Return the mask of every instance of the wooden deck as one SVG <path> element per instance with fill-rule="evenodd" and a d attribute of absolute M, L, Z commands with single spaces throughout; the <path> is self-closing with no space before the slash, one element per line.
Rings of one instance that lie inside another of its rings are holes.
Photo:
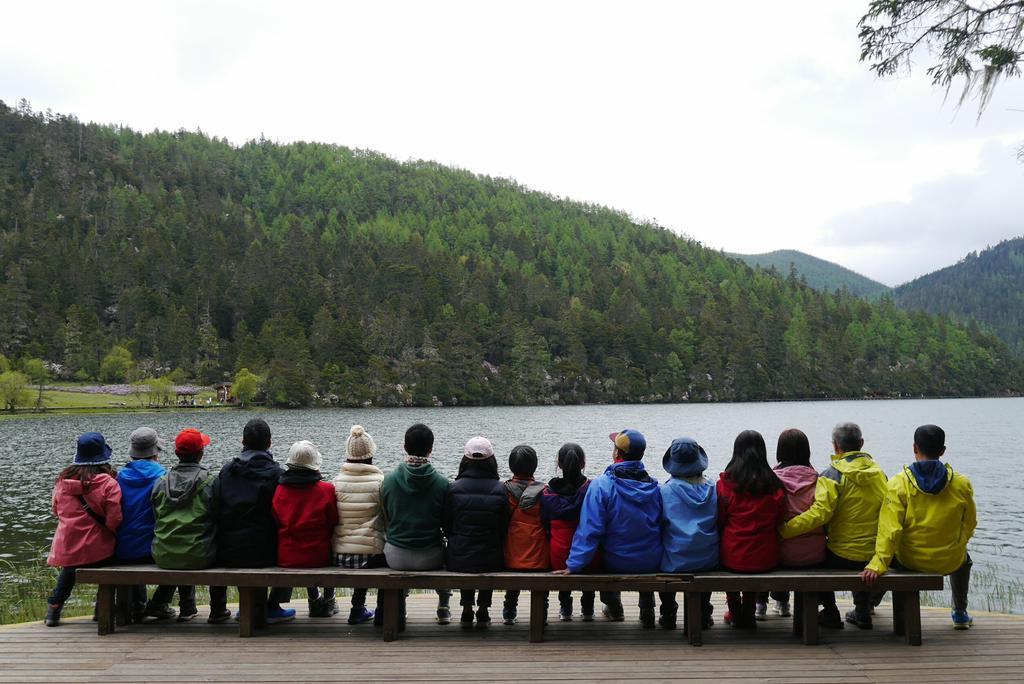
<path fill-rule="evenodd" d="M 304 681 L 313 682 L 421 682 L 462 681 L 509 682 L 565 680 L 580 681 L 682 681 L 721 684 L 763 682 L 1024 682 L 1024 616 L 975 613 L 976 627 L 963 633 L 952 629 L 947 609 L 923 608 L 924 646 L 912 648 L 891 634 L 890 604 L 880 607 L 873 632 L 850 627 L 838 632 L 823 630 L 821 646 L 803 646 L 791 633 L 789 620 L 770 616 L 754 633 L 734 631 L 721 623 L 723 597 L 715 595 L 717 625 L 705 633 L 705 645 L 699 649 L 685 645 L 682 631 L 642 630 L 637 620 L 635 595 L 625 594 L 627 622 L 557 622 L 554 595 L 546 643 L 528 644 L 528 594 L 521 596 L 519 625 L 500 625 L 501 595 L 496 591 L 490 630 L 464 632 L 457 623 L 459 608 L 453 604 L 453 624 L 441 627 L 433 623 L 436 597 L 423 593 L 409 597 L 409 626 L 398 642 L 384 643 L 373 625 L 347 626 L 347 597 L 339 597 L 344 611 L 333 619 L 307 619 L 304 600 L 293 603 L 299 614 L 297 621 L 270 627 L 253 639 L 239 639 L 237 624 L 206 625 L 204 607 L 195 622 L 128 626 L 107 637 L 96 636 L 96 625 L 87 618 L 71 619 L 55 629 L 38 624 L 0 627 L 0 682 L 162 682 L 185 681 L 238 682 Z"/>

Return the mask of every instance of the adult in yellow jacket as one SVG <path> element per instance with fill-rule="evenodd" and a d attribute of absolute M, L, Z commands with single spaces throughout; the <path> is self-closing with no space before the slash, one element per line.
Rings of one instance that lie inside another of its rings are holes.
<path fill-rule="evenodd" d="M 860 427 L 853 423 L 840 423 L 832 430 L 833 453 L 831 465 L 820 474 L 817 481 L 814 502 L 808 510 L 780 526 L 779 533 L 785 539 L 795 537 L 821 527 L 826 526 L 827 542 L 825 568 L 861 570 L 873 555 L 877 530 L 879 510 L 885 496 L 887 481 L 886 475 L 868 453 L 861 450 L 864 443 Z M 871 615 L 872 599 L 871 592 L 852 592 L 856 608 L 847 615 L 847 621 L 865 629 L 872 628 Z M 818 617 L 820 626 L 839 629 L 844 626 L 833 592 L 822 592 L 818 597 L 823 607 Z"/>
<path fill-rule="evenodd" d="M 970 480 L 939 460 L 945 451 L 945 432 L 936 425 L 923 425 L 915 431 L 913 449 L 916 461 L 890 480 L 885 501 L 881 509 L 874 555 L 862 573 L 862 578 L 869 586 L 891 567 L 903 567 L 918 571 L 949 575 L 953 604 L 952 619 L 956 629 L 968 629 L 973 622 L 967 611 L 967 600 L 972 562 L 967 550 L 967 544 L 977 525 L 977 515 Z"/>

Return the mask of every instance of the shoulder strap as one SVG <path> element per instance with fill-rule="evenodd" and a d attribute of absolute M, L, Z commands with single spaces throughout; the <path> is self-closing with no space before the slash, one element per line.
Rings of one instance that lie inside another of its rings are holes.
<path fill-rule="evenodd" d="M 91 508 L 84 496 L 79 495 L 78 498 L 84 510 L 97 522 L 102 526 L 106 528 L 106 519 Z"/>

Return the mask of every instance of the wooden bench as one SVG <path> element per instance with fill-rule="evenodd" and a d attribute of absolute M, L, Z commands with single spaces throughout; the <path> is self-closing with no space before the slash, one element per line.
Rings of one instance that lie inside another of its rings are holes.
<path fill-rule="evenodd" d="M 857 572 L 828 570 L 785 570 L 762 574 L 711 573 L 618 575 L 610 574 L 556 575 L 544 572 L 530 573 L 509 572 L 472 574 L 441 571 L 356 570 L 333 567 L 306 569 L 279 568 L 243 569 L 215 568 L 199 570 L 168 570 L 149 565 L 82 568 L 77 573 L 77 582 L 98 584 L 98 634 L 113 634 L 117 625 L 115 598 L 118 587 L 139 584 L 236 586 L 239 590 L 239 628 L 241 637 L 250 637 L 266 622 L 261 609 L 265 604 L 267 587 L 324 587 L 377 588 L 384 613 L 383 640 L 392 642 L 399 634 L 401 597 L 407 589 L 497 589 L 530 591 L 530 642 L 543 642 L 548 592 L 566 590 L 574 591 L 683 592 L 684 631 L 690 644 L 698 646 L 703 643 L 701 629 L 701 593 L 731 591 L 794 591 L 793 631 L 808 645 L 818 644 L 817 593 L 823 591 L 848 591 L 865 589 Z M 893 591 L 894 631 L 913 645 L 921 644 L 920 590 L 942 590 L 943 576 L 893 570 L 880 578 L 873 591 Z"/>
<path fill-rule="evenodd" d="M 741 574 L 726 572 L 696 573 L 687 584 L 684 597 L 685 632 L 690 643 L 695 646 L 702 645 L 701 624 L 701 592 L 753 591 L 762 592 L 777 591 L 792 591 L 794 595 L 793 608 L 793 634 L 802 638 L 804 644 L 814 645 L 819 643 L 818 610 L 818 593 L 824 591 L 858 591 L 867 590 L 857 571 L 814 569 L 802 570 L 784 569 L 769 573 L 757 574 Z M 905 635 L 908 645 L 921 645 L 920 590 L 942 590 L 944 576 L 907 571 L 892 571 L 881 576 L 870 591 L 893 591 L 893 629 L 896 634 Z"/>

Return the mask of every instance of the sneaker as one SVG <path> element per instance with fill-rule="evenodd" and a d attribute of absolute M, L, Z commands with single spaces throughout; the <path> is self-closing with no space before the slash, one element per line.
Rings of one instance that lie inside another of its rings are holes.
<path fill-rule="evenodd" d="M 502 613 L 503 620 L 503 624 L 508 625 L 515 625 L 517 621 L 517 608 L 505 607 Z"/>
<path fill-rule="evenodd" d="M 220 624 L 226 622 L 232 618 L 232 612 L 226 608 L 219 611 L 214 611 L 213 608 L 206 622 L 210 624 Z"/>
<path fill-rule="evenodd" d="M 966 610 L 964 611 L 952 611 L 951 616 L 954 628 L 958 630 L 966 630 L 971 628 L 973 624 L 973 619 Z"/>
<path fill-rule="evenodd" d="M 143 614 L 144 617 L 152 617 L 159 621 L 172 619 L 176 617 L 177 613 L 174 609 L 170 608 L 168 604 L 154 604 L 151 602 L 146 604 Z"/>
<path fill-rule="evenodd" d="M 774 614 L 781 617 L 791 617 L 791 608 L 789 602 L 774 601 L 773 610 Z"/>
<path fill-rule="evenodd" d="M 602 608 L 602 613 L 608 621 L 616 622 L 620 622 L 624 621 L 624 613 L 620 605 L 617 609 L 604 605 Z"/>
<path fill-rule="evenodd" d="M 350 611 L 347 621 L 348 625 L 358 625 L 375 619 L 375 613 L 364 606 L 353 606 Z"/>
<path fill-rule="evenodd" d="M 726 625 L 732 625 L 734 621 L 733 615 L 732 615 L 731 611 L 727 610 L 723 616 L 723 620 Z"/>
<path fill-rule="evenodd" d="M 861 629 L 873 629 L 872 619 L 869 611 L 857 611 L 857 609 L 846 612 L 845 621 L 856 626 Z"/>
<path fill-rule="evenodd" d="M 755 606 L 755 611 L 754 616 L 755 620 L 760 621 L 765 621 L 767 616 L 767 602 L 757 602 Z"/>
<path fill-rule="evenodd" d="M 266 615 L 266 620 L 267 624 L 275 624 L 290 621 L 294 619 L 296 614 L 296 610 L 289 608 L 285 608 L 278 606 L 273 606 L 267 608 Z"/>
<path fill-rule="evenodd" d="M 594 613 L 592 610 L 589 612 L 581 612 L 581 618 L 583 622 L 592 622 L 594 619 Z"/>
<path fill-rule="evenodd" d="M 188 622 L 194 619 L 198 613 L 198 611 L 195 604 L 187 604 L 179 607 L 179 613 L 177 618 L 177 622 Z"/>
<path fill-rule="evenodd" d="M 663 614 L 659 617 L 658 624 L 664 629 L 669 630 L 673 630 L 677 628 L 677 615 L 675 612 L 670 614 Z"/>
<path fill-rule="evenodd" d="M 645 629 L 653 629 L 656 625 L 654 608 L 640 608 L 640 618 L 641 626 Z"/>
<path fill-rule="evenodd" d="M 832 629 L 844 629 L 844 624 L 837 607 L 828 607 L 821 610 L 818 615 L 818 623 L 820 627 Z"/>
<path fill-rule="evenodd" d="M 559 620 L 565 622 L 572 621 L 572 606 L 561 606 L 559 610 Z M 591 621 L 593 616 L 591 612 Z"/>
<path fill-rule="evenodd" d="M 464 629 L 472 629 L 474 618 L 473 608 L 470 606 L 464 606 L 462 612 L 460 619 L 460 626 Z"/>
<path fill-rule="evenodd" d="M 450 624 L 451 618 L 451 612 L 449 606 L 439 606 L 436 611 L 436 620 L 437 624 L 442 625 Z"/>
<path fill-rule="evenodd" d="M 476 627 L 479 629 L 485 629 L 490 626 L 491 622 L 491 617 L 490 619 L 488 608 L 482 607 L 476 611 Z"/>
<path fill-rule="evenodd" d="M 339 612 L 339 608 L 335 599 L 326 599 L 321 598 L 314 601 L 310 602 L 309 617 L 314 618 L 328 618 L 332 617 Z"/>
<path fill-rule="evenodd" d="M 62 604 L 48 604 L 44 619 L 44 624 L 49 627 L 54 627 L 59 625 L 62 611 Z"/>

